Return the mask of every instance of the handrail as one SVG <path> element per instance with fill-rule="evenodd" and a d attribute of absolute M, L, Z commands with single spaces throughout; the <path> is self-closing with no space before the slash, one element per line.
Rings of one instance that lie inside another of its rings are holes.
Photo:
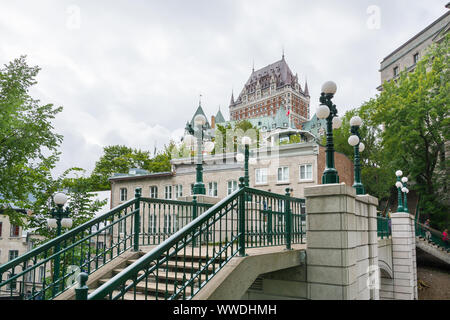
<path fill-rule="evenodd" d="M 235 191 L 179 230 L 157 246 L 88 295 L 88 300 L 94 300 L 106 298 L 115 299 L 123 298 L 126 292 L 133 290 L 136 298 L 136 288 L 142 281 L 145 288 L 145 298 L 147 299 L 147 289 L 149 277 L 156 277 L 156 299 L 159 299 L 158 280 L 165 275 L 160 276 L 158 272 L 167 273 L 169 260 L 174 257 L 183 267 L 179 273 L 183 273 L 181 284 L 177 279 L 173 287 L 173 293 L 168 291 L 167 277 L 159 289 L 164 290 L 163 299 L 192 298 L 235 254 L 245 255 L 245 247 L 251 247 L 256 244 L 247 240 L 254 235 L 253 231 L 260 234 L 260 238 L 279 237 L 283 238 L 278 245 L 283 243 L 290 249 L 291 235 L 297 230 L 302 234 L 301 207 L 298 203 L 305 203 L 304 199 L 290 197 L 289 194 L 281 195 L 245 187 L 241 178 L 240 189 Z M 263 201 L 282 201 L 281 212 L 274 212 L 279 219 L 277 227 L 283 226 L 279 233 L 272 233 L 267 227 L 267 222 L 262 223 L 262 217 L 269 211 L 262 208 L 261 197 L 266 197 Z M 198 249 L 201 257 L 204 251 L 206 261 L 199 266 L 199 270 L 189 272 L 185 270 L 192 270 L 194 264 L 186 254 L 188 247 L 194 254 L 194 248 Z M 208 239 L 197 246 L 198 238 L 206 236 Z M 293 216 L 298 226 L 293 229 L 291 223 Z M 299 237 L 296 241 L 303 243 L 303 237 Z M 261 241 L 255 246 L 267 244 Z M 179 253 L 184 259 L 177 260 Z M 221 236 L 225 229 L 225 239 Z M 185 267 L 191 262 L 191 268 Z M 163 267 L 167 271 L 158 271 Z M 210 233 L 214 239 L 207 237 Z M 165 290 L 160 288 L 165 285 Z M 202 282 L 201 276 L 205 278 Z M 261 225 L 263 229 L 258 229 Z M 222 260 L 222 255 L 226 256 Z"/>
<path fill-rule="evenodd" d="M 244 189 L 237 189 L 227 197 L 217 203 L 212 207 L 171 236 L 162 243 L 137 260 L 136 262 L 126 268 L 107 282 L 98 288 L 88 296 L 88 300 L 95 300 L 104 298 L 106 295 L 110 294 L 118 287 L 130 278 L 136 275 L 142 267 L 144 267 L 149 264 L 155 259 L 159 257 L 173 246 L 184 237 L 192 234 L 192 230 L 194 230 L 210 218 L 216 212 L 234 200 L 240 195 L 244 193 Z"/>
<path fill-rule="evenodd" d="M 136 193 L 136 197 L 99 216 L 94 218 L 14 259 L 0 266 L 0 289 L 6 288 L 11 297 L 18 294 L 28 299 L 47 298 L 51 299 L 68 289 L 64 281 L 75 273 L 66 269 L 70 264 L 80 268 L 89 274 L 131 248 L 138 250 L 139 244 L 143 245 L 150 244 L 148 240 L 150 226 L 143 225 L 141 221 L 151 223 L 145 220 L 146 215 L 152 215 L 157 218 L 160 224 L 162 219 L 179 211 L 186 214 L 195 211 L 202 211 L 212 206 L 212 204 L 185 201 L 167 200 L 140 197 L 140 193 Z M 164 228 L 162 240 L 174 231 L 174 227 L 166 226 L 164 221 Z M 22 283 L 18 293 L 16 287 L 17 283 Z M 25 297 L 25 291 L 33 292 Z M 186 221 L 195 217 L 184 217 Z M 32 283 L 25 288 L 26 281 Z M 153 241 L 160 242 L 160 236 Z M 141 207 L 140 203 L 149 204 Z M 52 290 L 51 296 L 47 294 Z M 59 269 L 61 259 L 63 261 Z M 6 274 L 8 278 L 2 278 Z M 101 242 L 102 247 L 98 248 Z"/>
<path fill-rule="evenodd" d="M 65 240 L 77 234 L 81 231 L 85 230 L 91 227 L 112 215 L 123 209 L 127 208 L 136 202 L 136 197 L 130 200 L 95 218 L 82 224 L 71 230 L 57 237 L 52 239 L 14 259 L 4 264 L 0 265 L 0 274 L 14 266 L 26 261 L 35 256 L 55 246 Z"/>
<path fill-rule="evenodd" d="M 163 199 L 153 198 L 145 197 L 141 197 L 140 199 L 142 202 L 153 203 L 169 204 L 178 205 L 192 205 L 192 202 L 186 201 L 177 200 Z M 213 204 L 197 202 L 197 206 L 202 207 L 206 207 L 208 208 L 213 206 Z"/>
<path fill-rule="evenodd" d="M 377 236 L 381 237 L 382 240 L 384 237 L 388 238 L 391 234 L 390 218 L 381 216 L 382 215 L 378 215 L 377 218 Z"/>
<path fill-rule="evenodd" d="M 429 241 L 433 243 L 439 247 L 443 248 L 448 251 L 450 250 L 450 245 L 448 241 L 446 243 L 443 239 L 443 233 L 438 230 L 435 229 L 416 221 L 416 236 L 420 236 Z M 431 232 L 428 236 L 427 231 Z"/>

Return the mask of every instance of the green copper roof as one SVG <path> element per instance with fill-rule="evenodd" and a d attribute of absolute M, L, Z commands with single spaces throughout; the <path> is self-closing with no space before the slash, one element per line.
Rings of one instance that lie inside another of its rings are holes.
<path fill-rule="evenodd" d="M 302 126 L 302 130 L 307 131 L 311 133 L 317 137 L 315 138 L 319 138 L 320 134 L 319 135 L 319 130 L 322 129 L 326 131 L 326 120 L 324 119 L 318 119 L 316 114 L 314 114 L 314 116 L 308 121 L 303 123 Z"/>
<path fill-rule="evenodd" d="M 216 115 L 215 118 L 215 122 L 217 123 L 221 123 L 225 122 L 225 120 L 220 110 L 220 107 L 219 110 Z"/>
<path fill-rule="evenodd" d="M 199 115 L 197 114 L 202 114 L 206 119 L 206 127 L 209 128 L 210 128 L 210 125 L 208 119 L 205 114 L 201 106 L 200 104 L 196 111 L 191 120 L 190 124 L 193 126 L 194 126 L 194 120 L 195 116 Z"/>

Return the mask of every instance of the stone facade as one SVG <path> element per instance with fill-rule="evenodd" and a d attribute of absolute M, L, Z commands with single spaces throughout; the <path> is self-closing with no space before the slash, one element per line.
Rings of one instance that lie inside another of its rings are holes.
<path fill-rule="evenodd" d="M 256 188 L 284 195 L 286 187 L 293 189 L 292 196 L 302 198 L 304 197 L 304 187 L 321 184 L 321 177 L 324 169 L 320 166 L 324 153 L 319 151 L 321 147 L 316 142 L 285 145 L 274 148 L 263 148 L 251 150 L 251 156 L 258 159 L 256 163 L 249 165 L 249 171 L 250 187 Z M 167 195 L 171 199 L 178 199 L 191 195 L 191 188 L 196 181 L 195 159 L 174 159 L 172 163 L 172 172 L 136 175 L 124 175 L 111 178 L 111 207 L 115 207 L 121 203 L 132 198 L 136 188 L 142 188 L 142 196 L 151 197 L 151 187 L 157 187 L 157 198 L 166 199 L 166 190 L 172 193 Z M 227 196 L 229 192 L 238 188 L 238 178 L 244 175 L 244 163 L 236 161 L 234 153 L 204 157 L 203 178 L 207 195 L 221 199 Z M 340 176 L 342 181 L 349 185 L 353 184 L 353 164 L 349 159 L 342 155 L 336 153 L 337 164 Z M 282 181 L 278 181 L 278 168 L 287 168 L 288 172 L 287 179 Z M 256 182 L 256 173 L 266 170 L 267 176 L 266 181 Z M 301 166 L 311 170 L 311 175 L 301 178 L 300 174 Z M 180 185 L 182 190 L 181 195 L 176 192 Z M 124 198 L 122 189 L 126 189 L 126 198 Z"/>
<path fill-rule="evenodd" d="M 306 189 L 307 223 L 307 267 L 308 299 L 322 299 L 345 300 L 361 299 L 365 300 L 377 298 L 377 294 L 370 289 L 369 282 L 371 263 L 377 262 L 377 252 L 370 246 L 377 241 L 373 237 L 377 225 L 370 221 L 376 214 L 377 199 L 368 195 L 358 196 L 353 188 L 344 184 L 329 184 L 320 186 L 311 187 Z"/>
<path fill-rule="evenodd" d="M 9 261 L 11 257 L 19 256 L 25 253 L 29 248 L 30 244 L 28 240 L 27 234 L 23 232 L 23 227 L 16 226 L 11 225 L 10 221 L 7 215 L 0 214 L 0 265 L 5 263 Z"/>
<path fill-rule="evenodd" d="M 417 61 L 416 59 L 421 59 L 426 52 L 426 49 L 432 44 L 439 41 L 445 33 L 447 33 L 449 29 L 450 17 L 450 11 L 447 12 L 412 38 L 391 53 L 382 60 L 380 64 L 380 70 L 381 84 L 397 77 L 402 70 L 413 71 Z M 381 91 L 381 85 L 377 88 Z M 446 8 L 450 8 L 448 4 Z"/>

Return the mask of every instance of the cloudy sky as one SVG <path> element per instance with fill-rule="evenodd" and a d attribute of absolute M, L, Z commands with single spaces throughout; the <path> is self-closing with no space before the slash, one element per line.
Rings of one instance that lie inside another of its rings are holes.
<path fill-rule="evenodd" d="M 160 150 L 171 138 L 177 139 L 182 135 L 185 124 L 192 116 L 202 93 L 202 106 L 209 117 L 217 112 L 219 106 L 228 120 L 228 106 L 232 88 L 237 96 L 250 75 L 253 61 L 256 69 L 279 60 L 284 47 L 286 60 L 294 73 L 298 73 L 301 85 L 307 78 L 311 96 L 311 115 L 316 110 L 321 84 L 327 80 L 334 80 L 339 87 L 335 99 L 340 115 L 374 96 L 379 82 L 379 63 L 388 54 L 446 12 L 445 5 L 447 1 L 435 0 L 388 0 L 380 1 L 350 0 L 318 1 L 296 0 L 224 0 L 108 1 L 18 0 L 12 1 L 0 0 L 0 61 L 2 65 L 21 55 L 26 55 L 30 65 L 39 65 L 42 69 L 38 77 L 38 84 L 30 93 L 43 102 L 65 107 L 54 122 L 56 131 L 64 135 L 61 160 L 56 169 L 55 175 L 72 166 L 80 166 L 91 172 L 105 145 L 121 144 L 153 151 L 155 146 Z"/>

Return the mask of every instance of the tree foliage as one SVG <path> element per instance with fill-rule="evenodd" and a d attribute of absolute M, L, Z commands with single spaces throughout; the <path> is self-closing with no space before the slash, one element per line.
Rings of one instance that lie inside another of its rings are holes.
<path fill-rule="evenodd" d="M 441 42 L 431 47 L 427 53 L 417 64 L 413 72 L 402 71 L 395 81 L 385 82 L 381 93 L 358 108 L 347 112 L 344 118 L 342 127 L 334 132 L 335 149 L 346 154 L 349 158 L 353 160 L 353 148 L 348 145 L 347 140 L 350 134 L 349 119 L 357 113 L 364 121 L 360 129 L 361 139 L 366 148 L 361 154 L 363 184 L 368 192 L 382 199 L 388 197 L 395 182 L 395 171 L 401 169 L 410 181 L 410 189 L 416 190 L 420 195 L 422 212 L 433 220 L 436 227 L 443 229 L 449 225 L 448 159 L 445 154 L 448 147 L 450 125 L 449 114 L 450 97 L 449 34 Z"/>
<path fill-rule="evenodd" d="M 109 178 L 116 173 L 120 173 L 127 174 L 131 168 L 138 168 L 146 170 L 150 172 L 159 172 L 170 171 L 171 167 L 170 162 L 172 155 L 175 151 L 175 144 L 171 141 L 168 145 L 164 146 L 164 150 L 160 151 L 152 158 L 150 152 L 138 149 L 135 149 L 122 145 L 105 146 L 103 150 L 103 154 L 97 162 L 96 162 L 94 170 L 89 178 L 89 182 L 91 185 L 91 191 L 109 190 L 110 188 Z"/>
<path fill-rule="evenodd" d="M 22 208 L 30 208 L 29 192 L 43 181 L 58 160 L 58 148 L 62 140 L 62 136 L 54 132 L 52 122 L 56 114 L 62 111 L 62 107 L 55 107 L 51 104 L 41 105 L 39 100 L 33 99 L 29 94 L 30 88 L 37 83 L 36 77 L 41 68 L 36 66 L 32 67 L 28 66 L 24 55 L 0 69 L 0 204 L 9 208 L 12 205 Z M 7 209 L 4 213 L 9 215 L 11 220 L 17 222 L 15 211 Z"/>
<path fill-rule="evenodd" d="M 69 197 L 68 204 L 70 213 L 70 217 L 73 221 L 72 229 L 92 219 L 97 212 L 105 205 L 105 201 L 101 201 L 95 200 L 95 196 L 91 191 L 91 185 L 88 178 L 80 177 L 69 177 L 72 175 L 85 172 L 80 168 L 70 168 L 57 178 L 53 179 L 49 174 L 34 194 L 36 198 L 32 206 L 33 215 L 29 217 L 27 227 L 34 233 L 43 237 L 43 242 L 56 236 L 56 230 L 48 228 L 47 219 L 51 217 L 50 213 L 51 209 L 56 207 L 53 201 L 53 195 L 57 192 L 63 191 Z"/>
<path fill-rule="evenodd" d="M 367 108 L 375 124 L 383 126 L 381 134 L 383 150 L 392 166 L 400 169 L 416 184 L 412 187 L 421 194 L 421 205 L 426 213 L 439 223 L 441 227 L 448 225 L 450 221 L 448 211 L 449 196 L 448 191 L 448 159 L 446 159 L 446 142 L 448 147 L 450 132 L 449 108 L 450 104 L 450 81 L 449 47 L 450 33 L 441 42 L 432 46 L 425 56 L 417 64 L 414 72 L 402 72 L 396 82 L 386 82 L 383 86 L 383 92 Z"/>

